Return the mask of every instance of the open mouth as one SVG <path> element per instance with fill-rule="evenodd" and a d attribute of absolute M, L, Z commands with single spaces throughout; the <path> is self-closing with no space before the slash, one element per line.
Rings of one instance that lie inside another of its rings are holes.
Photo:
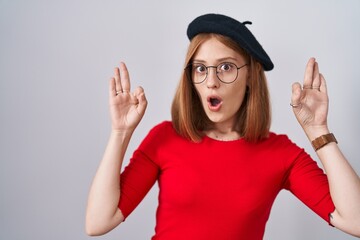
<path fill-rule="evenodd" d="M 221 102 L 222 101 L 216 98 L 210 98 L 210 105 L 215 107 L 216 106 L 220 104 Z"/>
<path fill-rule="evenodd" d="M 207 98 L 208 103 L 210 108 L 216 110 L 214 109 L 219 109 L 222 103 L 222 99 L 216 96 L 211 96 Z"/>

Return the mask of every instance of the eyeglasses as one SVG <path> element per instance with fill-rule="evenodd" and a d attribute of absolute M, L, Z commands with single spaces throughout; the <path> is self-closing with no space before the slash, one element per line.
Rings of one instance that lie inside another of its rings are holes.
<path fill-rule="evenodd" d="M 219 80 L 224 83 L 229 84 L 233 82 L 237 79 L 238 74 L 238 70 L 242 68 L 247 65 L 249 65 L 247 63 L 239 67 L 237 67 L 237 65 L 233 63 L 224 62 L 216 66 L 205 66 L 204 64 L 200 63 L 191 63 L 186 66 L 185 71 L 188 78 L 190 80 L 195 84 L 199 84 L 205 81 L 208 75 L 209 70 L 207 69 L 211 68 L 215 68 L 216 70 L 216 75 Z"/>

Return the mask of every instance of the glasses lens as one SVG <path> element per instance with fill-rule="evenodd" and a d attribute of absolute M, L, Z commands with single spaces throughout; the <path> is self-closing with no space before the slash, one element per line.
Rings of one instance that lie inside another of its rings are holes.
<path fill-rule="evenodd" d="M 187 68 L 187 72 L 186 74 L 188 78 L 189 79 L 195 83 L 200 83 L 204 81 L 206 77 L 207 73 L 207 69 L 205 65 L 200 63 L 191 63 L 193 64 L 189 64 Z"/>
<path fill-rule="evenodd" d="M 200 63 L 192 63 L 190 72 L 191 74 L 191 78 L 194 83 L 200 83 L 204 81 L 207 75 L 207 71 L 208 71 L 206 66 Z"/>
<path fill-rule="evenodd" d="M 236 80 L 237 76 L 237 67 L 235 64 L 231 63 L 222 63 L 217 66 L 217 75 L 219 79 L 223 82 L 228 83 L 230 83 Z"/>

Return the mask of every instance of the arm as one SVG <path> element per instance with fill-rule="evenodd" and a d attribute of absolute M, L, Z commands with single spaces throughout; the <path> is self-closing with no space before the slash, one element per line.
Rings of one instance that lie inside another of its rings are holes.
<path fill-rule="evenodd" d="M 109 102 L 112 128 L 108 144 L 105 151 L 103 158 L 99 166 L 90 189 L 86 214 L 86 233 L 91 236 L 103 234 L 111 230 L 122 222 L 124 217 L 118 207 L 120 195 L 120 173 L 123 160 L 127 147 L 133 132 L 144 114 L 147 104 L 143 89 L 138 87 L 133 93 L 130 93 L 130 82 L 128 72 L 124 63 L 120 63 L 120 68 L 115 68 L 114 77 L 110 80 L 109 91 Z"/>
<path fill-rule="evenodd" d="M 334 212 L 330 215 L 332 225 L 345 232 L 360 237 L 360 181 L 359 177 L 341 152 L 337 144 L 333 142 L 321 148 L 316 152 L 326 171 L 329 183 L 330 193 L 336 208 Z M 319 71 L 318 63 L 312 57 L 308 63 L 306 68 L 303 87 L 298 83 L 294 83 L 292 89 L 292 104 L 294 113 L 298 121 L 305 132 L 309 140 L 312 141 L 319 136 L 330 133 L 327 125 L 328 97 L 325 79 Z"/>

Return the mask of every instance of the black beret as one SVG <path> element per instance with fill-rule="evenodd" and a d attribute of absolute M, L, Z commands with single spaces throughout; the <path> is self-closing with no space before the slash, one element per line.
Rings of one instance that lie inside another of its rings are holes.
<path fill-rule="evenodd" d="M 258 61 L 261 63 L 265 71 L 269 71 L 273 69 L 274 66 L 270 58 L 256 39 L 252 33 L 248 29 L 244 24 L 251 24 L 251 22 L 246 22 L 242 23 L 234 19 L 224 15 L 218 14 L 205 14 L 194 19 L 189 25 L 187 31 L 187 35 L 190 41 L 194 36 L 200 33 L 214 33 L 222 35 L 229 37 L 233 40 L 250 55 L 254 57 Z"/>

